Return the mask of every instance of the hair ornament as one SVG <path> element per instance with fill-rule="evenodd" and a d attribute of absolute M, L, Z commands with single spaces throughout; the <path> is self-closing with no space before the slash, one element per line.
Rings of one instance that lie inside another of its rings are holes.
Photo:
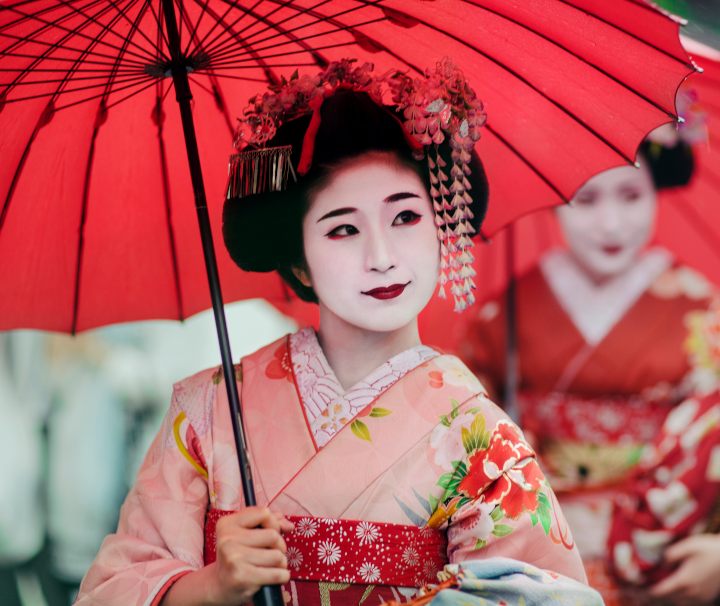
<path fill-rule="evenodd" d="M 679 117 L 677 124 L 671 123 L 663 125 L 652 131 L 647 138 L 653 146 L 671 148 L 681 142 L 691 146 L 708 141 L 707 112 L 699 100 L 697 91 L 693 88 L 679 92 L 676 98 L 676 106 Z"/>
<path fill-rule="evenodd" d="M 378 75 L 374 74 L 371 62 L 358 65 L 352 58 L 329 63 L 318 75 L 299 75 L 297 71 L 264 93 L 251 98 L 238 123 L 234 144 L 238 153 L 231 155 L 227 199 L 286 189 L 290 181 L 306 174 L 312 166 L 315 138 L 320 122 L 320 111 L 324 99 L 341 87 L 366 93 L 380 106 L 392 112 L 403 125 L 407 141 L 417 160 L 426 159 L 429 173 L 431 197 L 441 254 L 439 295 L 444 298 L 447 290 L 454 296 L 456 311 L 461 311 L 474 302 L 474 275 L 471 236 L 475 233 L 470 206 L 473 201 L 469 179 L 472 153 L 486 119 L 483 104 L 450 59 L 445 58 L 416 78 L 394 70 Z M 306 115 L 312 115 L 304 137 L 298 167 L 291 166 L 292 148 L 271 146 L 278 127 L 288 121 Z M 444 143 L 450 144 L 452 162 L 450 166 L 441 156 L 439 146 Z"/>

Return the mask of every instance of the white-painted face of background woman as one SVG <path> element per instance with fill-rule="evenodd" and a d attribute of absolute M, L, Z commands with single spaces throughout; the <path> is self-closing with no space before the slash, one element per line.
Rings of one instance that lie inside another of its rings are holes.
<path fill-rule="evenodd" d="M 624 273 L 635 263 L 653 234 L 657 207 L 657 196 L 649 169 L 642 162 L 640 168 L 625 166 L 611 169 L 593 177 L 577 192 L 570 206 L 559 208 L 557 213 L 570 253 L 582 269 L 596 282 L 601 282 Z"/>
<path fill-rule="evenodd" d="M 367 331 L 386 332 L 397 330 L 413 322 L 431 298 L 436 287 L 439 269 L 439 246 L 430 199 L 423 183 L 415 171 L 400 163 L 391 153 L 371 153 L 352 160 L 335 171 L 327 184 L 313 195 L 303 223 L 304 250 L 309 274 L 308 279 L 319 299 L 321 314 L 331 314 L 344 323 Z"/>

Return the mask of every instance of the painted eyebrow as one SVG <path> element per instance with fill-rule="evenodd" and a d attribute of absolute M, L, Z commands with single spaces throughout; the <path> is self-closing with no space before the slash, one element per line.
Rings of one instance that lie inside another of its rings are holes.
<path fill-rule="evenodd" d="M 410 192 L 398 192 L 387 197 L 382 201 L 389 203 L 411 198 L 420 198 L 420 195 Z"/>
<path fill-rule="evenodd" d="M 342 207 L 344 208 L 339 208 L 331 211 L 327 213 L 318 219 L 316 223 L 318 223 L 326 219 L 347 214 L 355 213 L 358 209 L 351 207 Z"/>
<path fill-rule="evenodd" d="M 326 219 L 353 213 L 357 211 L 357 209 L 353 207 L 345 207 L 333 210 L 327 213 L 318 219 L 316 223 L 318 223 Z M 418 194 L 407 192 L 397 192 L 399 193 L 392 194 L 384 199 L 383 202 L 387 203 L 391 203 L 410 198 L 421 198 Z"/>

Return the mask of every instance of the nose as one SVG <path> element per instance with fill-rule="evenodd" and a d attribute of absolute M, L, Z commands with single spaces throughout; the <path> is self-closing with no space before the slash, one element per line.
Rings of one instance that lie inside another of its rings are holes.
<path fill-rule="evenodd" d="M 614 203 L 614 201 L 605 201 L 607 202 L 601 205 L 599 216 L 599 224 L 598 226 L 605 235 L 614 235 L 622 228 L 622 221 L 621 210 L 618 204 Z"/>
<path fill-rule="evenodd" d="M 365 270 L 384 273 L 395 267 L 396 261 L 392 246 L 386 233 L 382 230 L 371 230 L 367 238 L 365 256 Z"/>

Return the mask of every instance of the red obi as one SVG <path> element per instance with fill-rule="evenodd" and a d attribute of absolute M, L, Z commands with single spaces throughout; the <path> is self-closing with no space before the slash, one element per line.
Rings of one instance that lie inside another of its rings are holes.
<path fill-rule="evenodd" d="M 310 517 L 287 516 L 295 526 L 293 532 L 283 536 L 287 545 L 287 557 L 292 581 L 305 581 L 345 583 L 361 585 L 385 585 L 397 587 L 417 587 L 437 582 L 437 574 L 447 563 L 447 539 L 444 532 L 424 527 L 377 522 Z M 220 517 L 235 512 L 226 510 L 210 509 L 207 515 L 205 526 L 205 563 L 210 564 L 216 560 L 216 525 Z"/>

